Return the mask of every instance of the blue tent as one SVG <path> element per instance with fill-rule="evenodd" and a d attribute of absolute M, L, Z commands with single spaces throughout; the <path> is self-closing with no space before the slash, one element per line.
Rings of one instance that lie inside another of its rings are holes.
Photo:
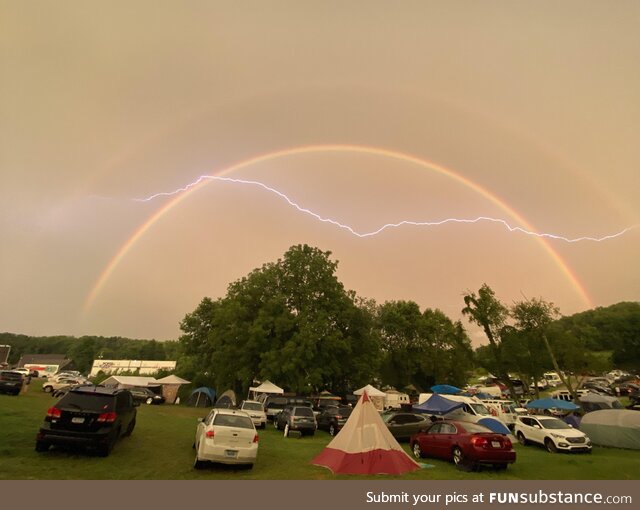
<path fill-rule="evenodd" d="M 500 421 L 494 418 L 483 418 L 479 420 L 478 419 L 478 423 L 488 428 L 493 432 L 501 434 L 510 434 L 509 429 Z"/>
<path fill-rule="evenodd" d="M 534 400 L 530 402 L 525 405 L 526 408 L 543 409 L 550 409 L 554 408 L 564 410 L 575 410 L 580 407 L 571 402 L 558 399 L 548 398 L 544 398 L 542 399 Z"/>
<path fill-rule="evenodd" d="M 200 387 L 192 391 L 190 395 L 188 400 L 187 405 L 198 407 L 213 407 L 215 400 L 216 392 L 214 389 L 207 387 Z"/>
<path fill-rule="evenodd" d="M 461 393 L 462 390 L 456 387 L 449 385 L 444 384 L 442 385 L 436 385 L 431 387 L 431 391 L 434 393 L 439 394 L 456 394 Z"/>
<path fill-rule="evenodd" d="M 463 407 L 465 405 L 460 402 L 456 402 L 436 394 L 434 394 L 427 400 L 421 404 L 413 406 L 413 410 L 417 412 L 428 413 L 426 414 L 442 415 L 446 414 L 456 409 Z"/>

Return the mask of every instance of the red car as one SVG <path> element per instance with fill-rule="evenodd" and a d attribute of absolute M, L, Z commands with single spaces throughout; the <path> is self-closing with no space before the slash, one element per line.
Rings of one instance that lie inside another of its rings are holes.
<path fill-rule="evenodd" d="M 433 457 L 451 460 L 457 465 L 474 468 L 481 464 L 491 465 L 498 469 L 506 469 L 509 463 L 515 462 L 516 455 L 509 438 L 505 435 L 495 433 L 483 426 L 475 423 L 445 420 L 436 422 L 425 431 L 413 435 L 410 440 L 410 446 L 416 458 Z"/>

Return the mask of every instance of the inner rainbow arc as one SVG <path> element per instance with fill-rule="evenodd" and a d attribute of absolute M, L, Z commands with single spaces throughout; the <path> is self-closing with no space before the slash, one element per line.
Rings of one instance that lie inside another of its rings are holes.
<path fill-rule="evenodd" d="M 492 192 L 464 176 L 434 162 L 409 154 L 394 150 L 370 146 L 335 144 L 324 144 L 289 148 L 258 155 L 234 164 L 213 174 L 221 176 L 255 165 L 284 157 L 313 153 L 333 152 L 356 153 L 381 156 L 406 162 L 442 174 L 472 190 L 502 210 L 527 230 L 536 231 L 535 227 L 511 206 Z M 138 240 L 162 217 L 198 189 L 210 183 L 210 179 L 205 179 L 176 195 L 158 209 L 141 225 L 137 228 L 118 250 L 103 270 L 85 299 L 84 312 L 90 309 L 102 289 L 118 265 Z M 550 256 L 574 288 L 581 299 L 588 308 L 593 308 L 592 300 L 583 285 L 564 260 L 546 238 L 537 237 L 536 239 Z"/>

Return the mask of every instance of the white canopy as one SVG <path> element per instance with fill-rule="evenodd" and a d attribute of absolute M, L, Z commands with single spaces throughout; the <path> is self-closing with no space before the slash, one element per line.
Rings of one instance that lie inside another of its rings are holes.
<path fill-rule="evenodd" d="M 368 384 L 368 385 L 353 392 L 354 395 L 361 395 L 366 391 L 369 396 L 372 397 L 385 397 L 386 395 L 385 393 Z"/>
<path fill-rule="evenodd" d="M 159 386 L 160 384 L 156 379 L 152 377 L 134 376 L 112 376 L 100 383 L 106 386 L 123 386 L 121 387 L 130 386 L 142 387 L 153 386 Z"/>
<path fill-rule="evenodd" d="M 161 384 L 179 384 L 177 385 L 186 384 L 190 384 L 190 382 L 175 375 L 170 375 L 156 381 Z"/>
<path fill-rule="evenodd" d="M 257 387 L 250 388 L 250 391 L 254 393 L 264 393 L 279 394 L 283 394 L 284 390 L 267 380 L 261 384 Z"/>

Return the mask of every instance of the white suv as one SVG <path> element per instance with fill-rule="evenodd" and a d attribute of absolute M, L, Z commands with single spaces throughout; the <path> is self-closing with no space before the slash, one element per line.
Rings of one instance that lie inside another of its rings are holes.
<path fill-rule="evenodd" d="M 267 417 L 263 407 L 262 403 L 257 401 L 246 400 L 241 403 L 240 409 L 246 413 L 250 416 L 255 426 L 263 429 L 266 427 Z"/>
<path fill-rule="evenodd" d="M 514 434 L 522 445 L 532 442 L 544 445 L 548 451 L 554 453 L 560 451 L 572 452 L 573 451 L 579 451 L 591 453 L 592 447 L 591 441 L 586 434 L 574 428 L 560 419 L 549 416 L 521 416 L 516 419 L 514 430 Z"/>

